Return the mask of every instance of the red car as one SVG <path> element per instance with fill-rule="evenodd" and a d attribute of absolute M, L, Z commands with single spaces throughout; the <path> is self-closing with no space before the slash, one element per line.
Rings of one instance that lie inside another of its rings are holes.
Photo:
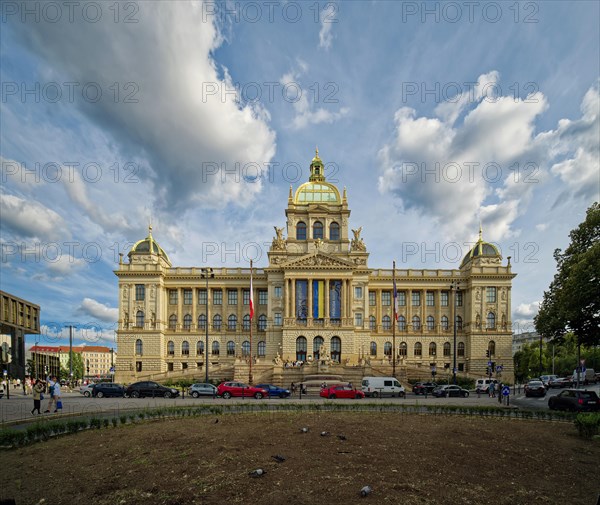
<path fill-rule="evenodd" d="M 250 386 L 246 384 L 232 381 L 233 382 L 225 382 L 220 384 L 217 388 L 217 395 L 223 397 L 224 399 L 228 399 L 232 397 L 253 397 L 257 399 L 260 399 L 268 395 L 268 392 L 262 388 Z"/>
<path fill-rule="evenodd" d="M 340 398 L 361 399 L 366 397 L 362 390 L 358 390 L 350 386 L 344 385 L 339 385 L 330 387 L 322 388 L 320 392 L 320 396 L 325 398 L 332 399 Z"/>

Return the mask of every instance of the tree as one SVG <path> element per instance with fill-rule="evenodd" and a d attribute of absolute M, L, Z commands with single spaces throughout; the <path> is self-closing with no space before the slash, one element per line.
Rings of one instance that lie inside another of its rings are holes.
<path fill-rule="evenodd" d="M 84 375 L 84 369 L 83 360 L 81 354 L 73 352 L 73 380 L 83 379 Z M 70 379 L 70 360 L 67 360 L 66 368 L 61 368 L 61 377 L 62 377 L 68 380 Z"/>
<path fill-rule="evenodd" d="M 549 288 L 545 293 L 539 311 L 534 320 L 537 332 L 556 341 L 561 341 L 568 332 L 573 332 L 576 336 L 579 345 L 595 346 L 600 344 L 600 204 L 596 201 L 587 211 L 585 220 L 570 233 L 571 242 L 563 253 L 559 248 L 553 253 L 557 264 L 557 271 Z"/>

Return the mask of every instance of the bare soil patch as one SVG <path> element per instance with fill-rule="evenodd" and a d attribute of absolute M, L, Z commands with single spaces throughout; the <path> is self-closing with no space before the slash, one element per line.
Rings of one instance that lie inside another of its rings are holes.
<path fill-rule="evenodd" d="M 179 419 L 84 432 L 1 453 L 3 473 L 0 499 L 15 498 L 17 504 L 96 504 L 100 505 L 151 504 L 176 504 L 345 505 L 356 503 L 425 504 L 586 504 L 595 504 L 600 488 L 600 443 L 579 438 L 572 424 L 516 420 L 406 414 L 354 413 L 263 413 L 238 415 L 214 416 Z M 258 467 L 267 471 L 263 477 L 253 478 L 247 474 Z M 359 496 L 360 489 L 368 484 L 374 491 L 364 499 Z M 287 459 L 281 464 L 271 458 L 281 454 Z M 301 433 L 301 427 L 309 427 L 308 433 Z"/>

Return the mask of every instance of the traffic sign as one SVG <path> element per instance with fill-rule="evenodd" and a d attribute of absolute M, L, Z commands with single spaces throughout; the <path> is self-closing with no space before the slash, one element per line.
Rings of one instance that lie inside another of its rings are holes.
<path fill-rule="evenodd" d="M 510 387 L 508 386 L 503 386 L 502 391 L 502 395 L 504 396 L 508 396 L 510 393 Z"/>
<path fill-rule="evenodd" d="M 115 371 L 114 367 L 111 367 L 110 369 L 110 373 L 114 373 Z"/>
<path fill-rule="evenodd" d="M 503 370 L 503 366 L 502 365 L 498 365 L 497 367 L 496 365 L 496 370 L 497 372 L 501 372 Z"/>
<path fill-rule="evenodd" d="M 488 361 L 488 366 L 491 367 L 492 365 L 492 361 Z"/>

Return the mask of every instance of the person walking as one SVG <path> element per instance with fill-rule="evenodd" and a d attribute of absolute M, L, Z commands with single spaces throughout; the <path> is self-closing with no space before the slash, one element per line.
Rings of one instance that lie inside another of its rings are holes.
<path fill-rule="evenodd" d="M 33 395 L 34 407 L 31 412 L 33 416 L 36 410 L 38 414 L 41 414 L 40 408 L 41 406 L 42 394 L 44 390 L 44 384 L 37 378 L 33 387 Z"/>
<path fill-rule="evenodd" d="M 54 404 L 54 413 L 58 412 L 58 401 L 60 397 L 60 384 L 55 376 L 50 377 L 52 378 L 48 377 L 49 397 L 50 395 L 48 406 L 44 413 L 50 413 L 52 405 Z"/>

